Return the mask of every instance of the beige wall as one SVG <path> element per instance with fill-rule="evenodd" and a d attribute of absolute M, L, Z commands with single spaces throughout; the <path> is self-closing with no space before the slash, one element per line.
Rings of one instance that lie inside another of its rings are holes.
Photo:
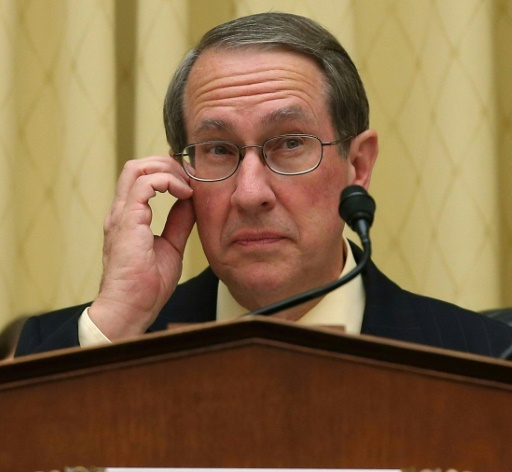
<path fill-rule="evenodd" d="M 48 0 L 26 1 L 0 0 L 0 301 L 0 326 L 18 315 L 39 312 L 85 301 L 95 296 L 101 271 L 102 222 L 110 204 L 117 176 L 124 160 L 168 151 L 161 121 L 161 105 L 170 75 L 186 50 L 210 26 L 237 16 L 271 9 L 297 13 L 316 19 L 332 30 L 352 55 L 367 87 L 372 109 L 371 122 L 381 136 L 381 152 L 371 188 L 379 206 L 373 231 L 374 257 L 381 268 L 404 287 L 476 309 L 512 304 L 511 281 L 512 217 L 511 207 L 512 87 L 512 0 L 467 0 L 327 0 L 301 1 L 121 0 Z M 205 264 L 195 237 L 186 251 L 185 278 L 197 273 Z M 171 199 L 162 195 L 155 199 L 155 232 L 160 228 Z"/>

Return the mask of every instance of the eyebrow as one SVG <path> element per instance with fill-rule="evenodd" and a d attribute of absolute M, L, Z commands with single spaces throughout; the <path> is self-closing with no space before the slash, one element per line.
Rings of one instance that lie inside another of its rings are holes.
<path fill-rule="evenodd" d="M 295 106 L 287 106 L 275 110 L 262 118 L 261 123 L 262 125 L 267 126 L 285 122 L 302 121 L 316 122 L 310 113 L 305 112 L 301 107 Z M 193 130 L 193 135 L 196 136 L 206 132 L 214 130 L 221 131 L 226 131 L 235 133 L 235 128 L 232 122 L 230 122 L 220 119 L 204 119 L 195 126 Z"/>
<path fill-rule="evenodd" d="M 261 122 L 264 125 L 269 125 L 276 124 L 288 121 L 313 121 L 312 116 L 308 113 L 305 112 L 303 108 L 296 106 L 291 106 L 287 107 L 283 107 L 276 110 L 271 113 L 263 118 Z"/>
<path fill-rule="evenodd" d="M 193 129 L 193 135 L 195 136 L 200 135 L 205 132 L 215 130 L 221 130 L 234 131 L 232 124 L 224 120 L 216 119 L 204 119 L 197 124 Z"/>

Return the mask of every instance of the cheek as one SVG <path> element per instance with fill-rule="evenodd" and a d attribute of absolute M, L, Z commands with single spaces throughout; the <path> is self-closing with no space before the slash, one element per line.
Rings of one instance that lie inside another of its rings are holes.
<path fill-rule="evenodd" d="M 309 206 L 314 207 L 320 212 L 324 214 L 329 211 L 333 212 L 337 212 L 341 192 L 347 184 L 347 176 L 344 167 L 338 166 L 326 167 L 323 171 L 315 175 L 311 174 L 315 179 L 303 186 L 302 190 L 297 191 L 296 197 L 302 197 L 304 206 Z"/>
<path fill-rule="evenodd" d="M 340 218 L 338 209 L 339 205 L 339 197 L 340 193 L 337 188 L 335 189 L 324 189 L 321 191 L 314 194 L 304 206 L 304 213 L 308 215 L 308 221 L 305 223 L 308 225 L 309 229 L 316 233 L 337 230 L 342 222 Z"/>
<path fill-rule="evenodd" d="M 299 236 L 300 244 L 304 250 L 309 252 L 313 247 L 315 252 L 326 240 L 339 234 L 342 230 L 342 222 L 338 214 L 339 194 L 338 188 L 333 186 L 325 187 L 317 183 L 305 184 L 296 187 L 294 192 L 282 197 L 281 201 L 288 219 L 292 221 Z"/>
<path fill-rule="evenodd" d="M 342 190 L 352 181 L 352 166 L 348 163 L 350 162 L 337 156 L 329 162 L 331 164 L 324 169 L 324 173 L 322 177 L 323 185 L 318 187 L 325 200 L 337 213 Z"/>
<path fill-rule="evenodd" d="M 304 224 L 309 226 L 309 230 L 317 234 L 320 232 L 333 231 L 339 232 L 343 223 L 339 215 L 339 206 L 341 191 L 347 185 L 345 173 L 341 172 L 339 168 L 336 168 L 318 175 L 319 181 L 307 186 L 300 191 L 296 191 L 296 198 L 301 200 L 301 207 L 302 215 L 308 219 Z"/>
<path fill-rule="evenodd" d="M 199 234 L 203 243 L 210 244 L 219 239 L 218 236 L 221 232 L 224 225 L 229 207 L 229 196 L 227 192 L 223 192 L 215 188 L 215 184 L 203 183 L 197 183 L 193 187 L 194 190 L 193 201 L 196 218 L 196 222 Z"/>

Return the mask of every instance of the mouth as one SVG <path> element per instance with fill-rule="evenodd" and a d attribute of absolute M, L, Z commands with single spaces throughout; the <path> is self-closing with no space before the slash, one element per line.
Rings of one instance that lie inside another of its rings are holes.
<path fill-rule="evenodd" d="M 236 246 L 247 247 L 260 247 L 269 246 L 280 242 L 286 239 L 284 236 L 278 234 L 267 232 L 249 232 L 238 234 L 233 238 L 231 244 Z"/>

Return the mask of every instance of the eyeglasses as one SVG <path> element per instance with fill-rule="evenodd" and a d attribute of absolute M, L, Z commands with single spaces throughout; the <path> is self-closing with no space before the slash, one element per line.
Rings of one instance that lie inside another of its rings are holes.
<path fill-rule="evenodd" d="M 187 145 L 182 152 L 173 155 L 180 163 L 189 177 L 195 180 L 205 182 L 214 182 L 227 179 L 236 172 L 248 148 L 261 148 L 264 162 L 269 169 L 278 174 L 285 175 L 298 175 L 305 174 L 314 170 L 320 165 L 323 155 L 323 147 L 337 144 L 352 138 L 346 138 L 330 142 L 322 142 L 317 136 L 305 134 L 286 134 L 269 138 L 261 145 L 248 145 L 240 147 L 229 141 L 214 140 Z"/>

